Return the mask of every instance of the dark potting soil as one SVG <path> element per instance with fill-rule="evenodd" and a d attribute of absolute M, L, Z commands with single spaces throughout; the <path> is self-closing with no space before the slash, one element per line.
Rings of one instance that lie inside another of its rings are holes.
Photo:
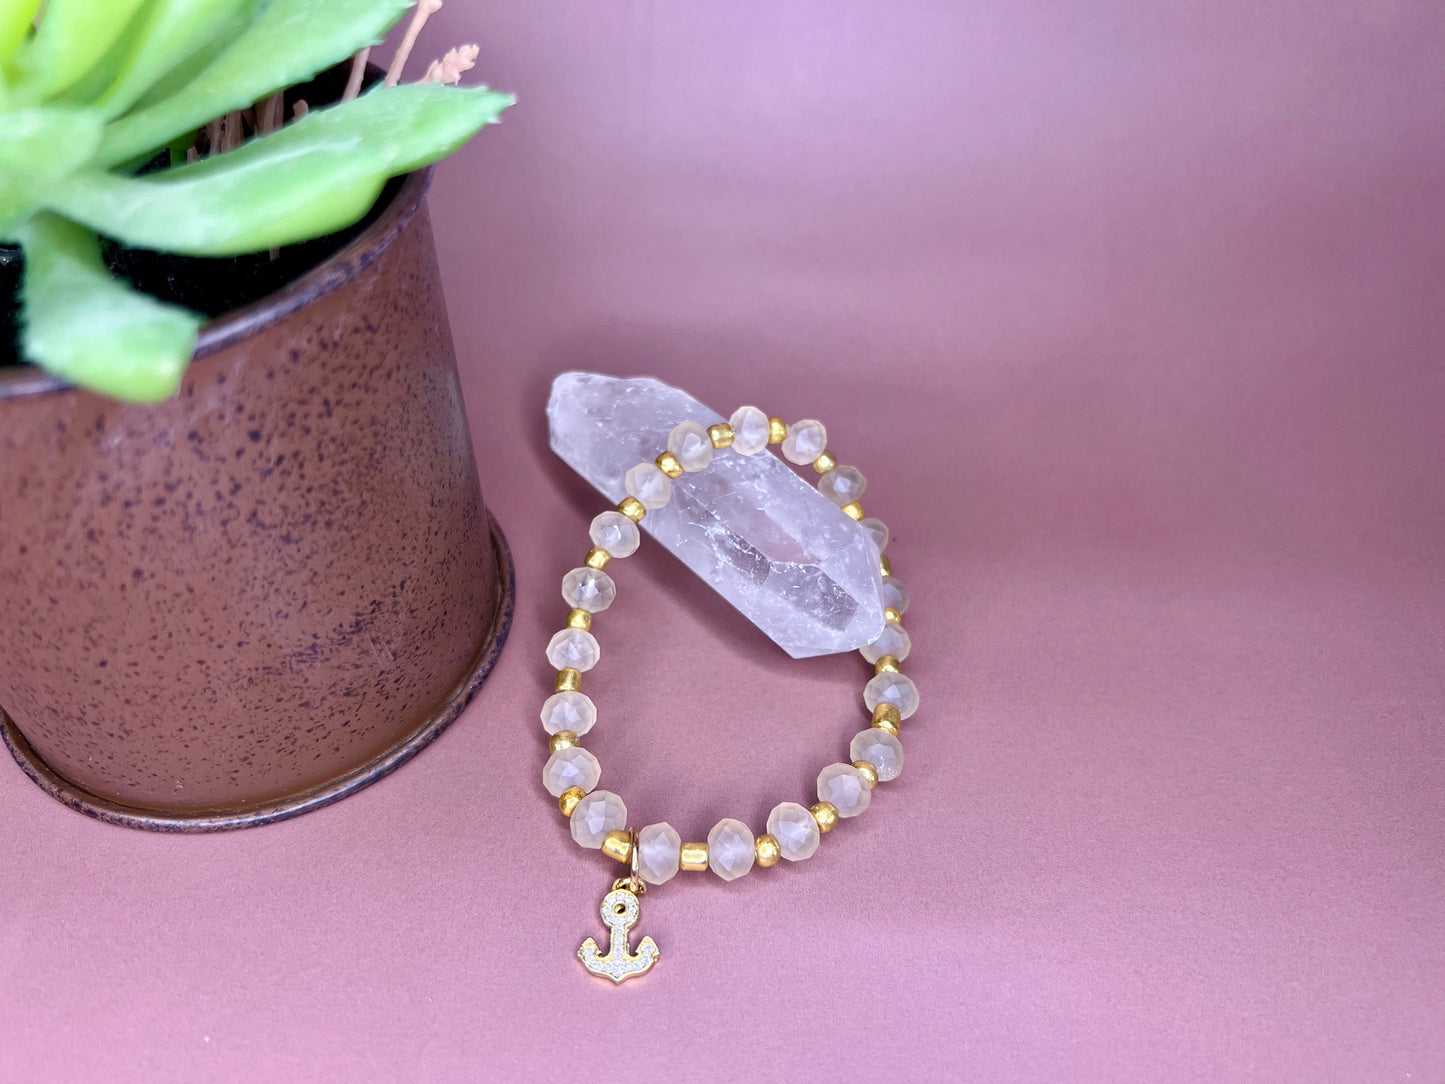
<path fill-rule="evenodd" d="M 104 258 L 111 271 L 153 296 L 214 317 L 264 298 L 306 273 L 351 241 L 372 223 L 401 185 L 400 178 L 389 182 L 373 209 L 360 221 L 339 232 L 281 248 L 274 255 L 264 252 L 219 259 L 189 257 L 125 247 L 111 242 L 104 243 Z"/>
<path fill-rule="evenodd" d="M 102 237 L 102 256 L 112 272 L 146 293 L 213 318 L 266 297 L 300 277 L 350 242 L 376 219 L 403 183 L 400 177 L 389 181 L 374 207 L 363 219 L 346 229 L 316 239 L 280 248 L 275 255 L 263 252 L 225 258 L 198 258 L 127 247 Z M 24 364 L 18 347 L 19 317 L 18 299 L 23 270 L 23 257 L 18 248 L 0 245 L 0 366 Z M 287 117 L 298 98 L 314 105 L 339 98 L 347 74 L 346 65 L 340 65 L 307 84 L 290 89 L 286 96 Z M 164 168 L 169 162 L 169 152 L 163 151 L 140 172 Z M 368 85 L 381 75 L 372 67 Z"/>
<path fill-rule="evenodd" d="M 112 272 L 146 293 L 213 318 L 264 298 L 311 270 L 362 232 L 380 213 L 400 185 L 401 179 L 392 179 L 368 216 L 343 231 L 279 249 L 274 259 L 267 251 L 228 258 L 196 258 L 129 248 L 103 238 L 103 258 Z M 0 246 L 0 365 L 22 364 L 18 345 L 19 315 L 18 297 L 24 259 L 16 248 Z"/>
<path fill-rule="evenodd" d="M 17 364 L 19 360 L 16 341 L 18 314 L 18 295 L 22 266 L 22 258 L 18 248 L 0 245 L 0 366 Z"/>

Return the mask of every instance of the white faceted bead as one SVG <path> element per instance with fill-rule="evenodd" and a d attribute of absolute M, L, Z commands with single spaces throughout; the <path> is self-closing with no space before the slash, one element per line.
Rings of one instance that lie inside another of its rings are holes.
<path fill-rule="evenodd" d="M 626 827 L 627 811 L 624 801 L 616 794 L 605 790 L 596 790 L 582 799 L 573 810 L 570 819 L 571 834 L 576 842 L 583 847 L 599 849 L 608 832 Z"/>
<path fill-rule="evenodd" d="M 876 663 L 883 655 L 891 655 L 901 662 L 907 658 L 911 651 L 911 638 L 899 623 L 888 621 L 881 635 L 871 643 L 859 649 L 862 656 L 869 664 Z"/>
<path fill-rule="evenodd" d="M 909 603 L 909 595 L 899 580 L 892 576 L 884 576 L 882 580 L 881 599 L 884 607 L 892 607 L 901 615 L 907 610 Z"/>
<path fill-rule="evenodd" d="M 826 449 L 826 430 L 822 423 L 811 419 L 805 419 L 788 426 L 787 434 L 781 445 L 783 455 L 790 461 L 797 464 L 810 464 Z"/>
<path fill-rule="evenodd" d="M 768 444 L 770 436 L 769 416 L 756 406 L 744 406 L 737 409 L 730 418 L 729 423 L 734 432 L 733 449 L 743 455 L 753 455 L 764 450 Z"/>
<path fill-rule="evenodd" d="M 897 736 L 884 729 L 871 727 L 855 735 L 850 744 L 849 753 L 854 761 L 863 760 L 873 765 L 880 781 L 890 781 L 897 778 L 903 768 L 903 749 Z"/>
<path fill-rule="evenodd" d="M 638 831 L 636 845 L 638 852 L 638 873 L 646 883 L 657 885 L 665 883 L 677 874 L 680 868 L 680 849 L 682 840 L 680 835 L 667 821 L 645 826 Z"/>
<path fill-rule="evenodd" d="M 885 551 L 890 539 L 890 531 L 885 523 L 875 517 L 867 517 L 858 521 L 859 525 L 868 533 L 873 540 L 880 554 Z"/>
<path fill-rule="evenodd" d="M 743 822 L 728 817 L 718 822 L 708 834 L 709 868 L 724 881 L 731 881 L 749 872 L 755 861 L 755 841 L 752 832 Z"/>
<path fill-rule="evenodd" d="M 842 506 L 854 501 L 860 500 L 866 487 L 866 480 L 861 472 L 852 466 L 837 466 L 822 475 L 817 484 L 818 491 L 834 503 Z"/>
<path fill-rule="evenodd" d="M 809 809 L 795 802 L 783 802 L 774 807 L 767 820 L 767 831 L 777 840 L 781 857 L 790 861 L 797 861 L 809 858 L 816 852 L 820 842 L 820 831 L 816 820 Z"/>
<path fill-rule="evenodd" d="M 839 818 L 849 818 L 858 815 L 868 808 L 871 800 L 871 790 L 863 773 L 850 764 L 837 763 L 825 767 L 820 773 L 817 780 L 817 792 L 819 800 L 829 802 L 836 808 Z"/>
<path fill-rule="evenodd" d="M 711 439 L 706 428 L 696 421 L 689 420 L 679 424 L 672 429 L 667 439 L 667 450 L 675 456 L 685 471 L 694 472 L 705 469 L 712 461 L 714 450 Z"/>
<path fill-rule="evenodd" d="M 671 497 L 672 481 L 655 463 L 645 462 L 636 465 L 627 472 L 624 479 L 627 492 L 641 503 L 647 509 L 653 510 L 665 506 Z"/>
<path fill-rule="evenodd" d="M 561 691 L 548 697 L 541 710 L 541 720 L 547 733 L 554 734 L 563 731 L 570 731 L 580 736 L 586 734 L 596 722 L 597 712 L 594 704 L 590 697 L 579 691 Z"/>
<path fill-rule="evenodd" d="M 594 667 L 600 659 L 600 646 L 594 636 L 585 629 L 567 628 L 556 633 L 551 639 L 547 648 L 547 660 L 557 669 L 572 668 L 582 672 Z"/>
<path fill-rule="evenodd" d="M 889 703 L 898 708 L 901 719 L 906 719 L 915 713 L 919 705 L 919 694 L 912 680 L 900 673 L 885 672 L 876 675 L 865 685 L 864 698 L 867 708 L 871 711 L 880 703 Z"/>
<path fill-rule="evenodd" d="M 576 786 L 590 793 L 596 786 L 600 778 L 600 763 L 590 751 L 576 746 L 554 752 L 544 765 L 543 782 L 549 793 L 558 798 L 570 787 Z"/>
<path fill-rule="evenodd" d="M 592 544 L 606 551 L 612 558 L 624 558 L 636 552 L 640 544 L 641 536 L 636 523 L 625 515 L 615 510 L 601 512 L 592 522 L 589 533 Z"/>
<path fill-rule="evenodd" d="M 588 566 L 572 569 L 562 580 L 562 598 L 569 607 L 596 613 L 607 609 L 616 598 L 615 582 L 605 572 Z"/>

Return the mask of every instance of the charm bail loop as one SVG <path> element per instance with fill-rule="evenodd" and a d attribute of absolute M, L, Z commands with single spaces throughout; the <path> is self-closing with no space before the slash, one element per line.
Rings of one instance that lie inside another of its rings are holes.
<path fill-rule="evenodd" d="M 639 858 L 638 835 L 636 827 L 628 827 L 630 846 L 630 866 L 629 889 L 640 897 L 646 890 L 646 885 L 639 874 Z"/>

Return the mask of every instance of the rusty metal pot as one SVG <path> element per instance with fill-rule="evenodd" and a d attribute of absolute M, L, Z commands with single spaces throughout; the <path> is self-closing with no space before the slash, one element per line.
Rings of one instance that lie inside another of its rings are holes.
<path fill-rule="evenodd" d="M 43 789 L 74 809 L 113 823 L 169 831 L 205 831 L 265 823 L 319 807 L 368 785 L 412 757 L 453 720 L 486 676 L 506 636 L 512 605 L 511 567 L 504 539 L 482 502 L 424 198 L 431 171 L 405 177 L 377 218 L 351 242 L 287 288 L 207 325 L 178 397 L 159 405 L 131 405 L 88 394 L 26 367 L 0 370 L 0 730 L 15 759 Z"/>

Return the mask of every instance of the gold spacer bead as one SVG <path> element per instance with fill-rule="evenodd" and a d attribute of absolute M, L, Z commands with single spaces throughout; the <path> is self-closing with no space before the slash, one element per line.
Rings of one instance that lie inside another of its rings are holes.
<path fill-rule="evenodd" d="M 730 423 L 717 423 L 708 427 L 708 434 L 714 448 L 719 449 L 729 446 L 734 442 L 735 433 Z"/>
<path fill-rule="evenodd" d="M 606 834 L 601 845 L 601 850 L 610 857 L 622 863 L 627 863 L 631 860 L 633 844 L 631 831 L 626 829 L 615 829 Z"/>
<path fill-rule="evenodd" d="M 769 444 L 781 444 L 787 435 L 787 424 L 781 417 L 771 416 L 769 419 Z"/>
<path fill-rule="evenodd" d="M 549 741 L 549 749 L 553 753 L 576 746 L 579 741 L 578 735 L 573 731 L 563 730 L 551 735 Z"/>
<path fill-rule="evenodd" d="M 595 546 L 589 549 L 583 563 L 588 567 L 599 570 L 604 569 L 611 560 L 611 555 L 604 549 Z"/>
<path fill-rule="evenodd" d="M 704 871 L 708 869 L 708 843 L 704 842 L 682 842 L 679 854 L 680 869 L 687 871 Z"/>
<path fill-rule="evenodd" d="M 756 861 L 758 865 L 765 868 L 776 864 L 780 859 L 781 855 L 778 841 L 770 834 L 765 833 L 755 837 L 755 849 Z"/>
<path fill-rule="evenodd" d="M 901 623 L 901 613 L 896 609 L 892 607 L 885 607 L 884 611 L 885 621 L 895 623 Z"/>
<path fill-rule="evenodd" d="M 865 514 L 862 504 L 856 500 L 842 506 L 842 510 L 855 521 L 863 519 Z"/>
<path fill-rule="evenodd" d="M 641 521 L 646 513 L 646 507 L 634 497 L 628 496 L 616 505 L 618 511 L 635 522 Z"/>
<path fill-rule="evenodd" d="M 820 801 L 810 807 L 810 811 L 819 827 L 820 833 L 828 833 L 837 823 L 839 818 L 836 807 L 830 802 Z"/>
<path fill-rule="evenodd" d="M 875 674 L 880 674 L 886 672 L 896 673 L 900 671 L 900 666 L 899 661 L 896 657 L 889 655 L 883 655 L 876 660 L 875 667 Z"/>
<path fill-rule="evenodd" d="M 656 457 L 655 462 L 659 469 L 670 478 L 679 478 L 684 472 L 681 463 L 671 451 L 665 451 Z"/>
<path fill-rule="evenodd" d="M 590 630 L 592 616 L 590 612 L 575 608 L 568 611 L 565 623 L 567 627 L 585 630 Z"/>
<path fill-rule="evenodd" d="M 566 691 L 575 691 L 580 689 L 582 676 L 580 671 L 574 668 L 564 668 L 557 671 L 555 683 L 555 690 L 559 692 Z"/>
<path fill-rule="evenodd" d="M 872 726 L 888 730 L 896 735 L 901 721 L 901 717 L 898 707 L 890 703 L 880 703 L 873 709 Z"/>
<path fill-rule="evenodd" d="M 851 763 L 865 778 L 870 789 L 875 788 L 878 784 L 879 780 L 875 766 L 866 760 L 856 760 Z"/>
<path fill-rule="evenodd" d="M 831 451 L 825 449 L 812 463 L 813 468 L 820 474 L 824 474 L 834 469 L 837 464 L 837 460 Z"/>
<path fill-rule="evenodd" d="M 880 556 L 880 568 L 883 576 L 892 576 L 892 570 L 891 561 L 888 556 L 885 554 Z"/>
<path fill-rule="evenodd" d="M 561 812 L 569 818 L 576 807 L 587 794 L 581 787 L 574 786 L 567 789 L 559 796 L 558 805 Z"/>

